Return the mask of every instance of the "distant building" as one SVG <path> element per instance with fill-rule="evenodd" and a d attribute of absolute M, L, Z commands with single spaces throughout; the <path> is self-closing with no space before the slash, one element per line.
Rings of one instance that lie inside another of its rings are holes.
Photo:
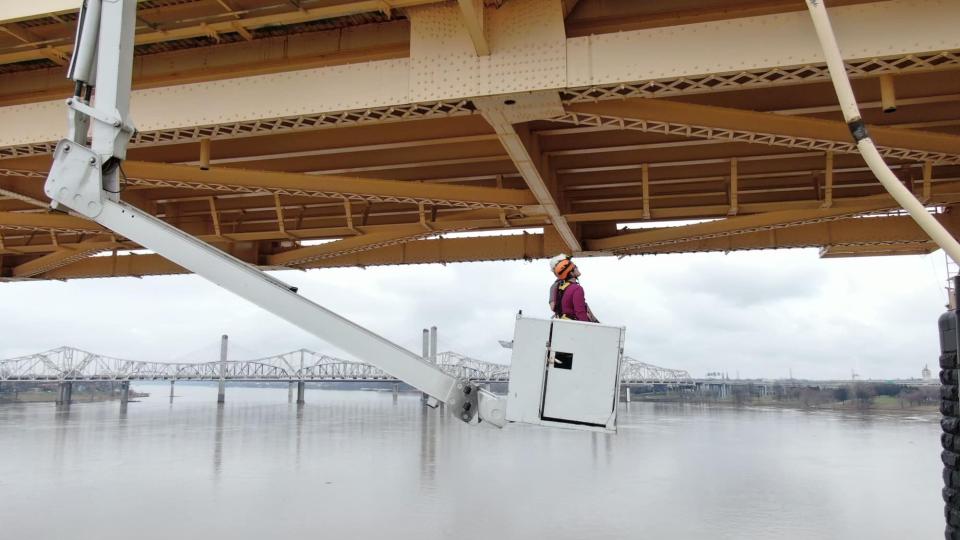
<path fill-rule="evenodd" d="M 929 365 L 925 365 L 921 372 L 922 376 L 922 379 L 926 380 L 930 380 L 932 377 L 931 372 L 928 366 Z"/>

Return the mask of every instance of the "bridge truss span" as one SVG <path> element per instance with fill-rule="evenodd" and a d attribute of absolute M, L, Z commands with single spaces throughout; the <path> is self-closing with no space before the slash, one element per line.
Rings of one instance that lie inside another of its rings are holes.
<path fill-rule="evenodd" d="M 687 370 L 666 368 L 639 361 L 629 356 L 624 356 L 621 372 L 621 384 L 654 384 L 677 385 L 694 385 L 694 380 Z"/>
<path fill-rule="evenodd" d="M 400 382 L 395 377 L 372 365 L 321 354 L 307 349 L 300 349 L 276 355 L 248 360 L 233 360 L 192 363 L 184 362 L 159 362 L 122 359 L 97 354 L 71 347 L 61 347 L 44 352 L 0 360 L 0 382 L 11 381 L 60 382 L 88 381 L 177 380 L 210 381 L 222 379 L 236 381 L 327 381 L 331 382 L 366 381 Z M 449 351 L 438 354 L 437 363 L 444 371 L 456 377 L 481 382 L 509 382 L 510 366 L 480 360 Z M 664 368 L 625 357 L 621 373 L 621 381 L 626 384 L 692 384 L 693 380 L 686 371 Z"/>

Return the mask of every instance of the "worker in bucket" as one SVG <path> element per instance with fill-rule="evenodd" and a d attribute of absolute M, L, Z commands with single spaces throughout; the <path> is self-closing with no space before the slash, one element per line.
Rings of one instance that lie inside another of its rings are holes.
<path fill-rule="evenodd" d="M 550 289 L 549 304 L 555 318 L 577 320 L 589 322 L 599 322 L 586 303 L 584 290 L 578 281 L 581 273 L 570 257 L 562 253 L 550 259 L 549 264 L 556 278 Z"/>

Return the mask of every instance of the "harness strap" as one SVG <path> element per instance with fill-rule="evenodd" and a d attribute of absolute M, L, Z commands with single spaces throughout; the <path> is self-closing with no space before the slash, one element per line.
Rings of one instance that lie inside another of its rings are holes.
<path fill-rule="evenodd" d="M 572 282 L 568 281 L 563 281 L 557 288 L 555 299 L 554 308 L 554 312 L 557 318 L 568 318 L 563 313 L 562 304 L 562 300 L 564 295 L 565 289 L 569 287 Z"/>

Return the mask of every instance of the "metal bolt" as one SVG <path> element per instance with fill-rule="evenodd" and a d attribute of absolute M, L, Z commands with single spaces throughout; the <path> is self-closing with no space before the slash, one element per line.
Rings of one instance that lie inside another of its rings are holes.
<path fill-rule="evenodd" d="M 470 410 L 472 406 L 471 403 L 467 402 L 465 403 L 464 403 L 462 407 L 464 411 L 468 411 Z"/>
<path fill-rule="evenodd" d="M 96 159 L 95 157 L 91 157 L 89 160 L 89 162 L 91 165 L 95 165 L 96 163 Z"/>
<path fill-rule="evenodd" d="M 469 421 L 470 419 L 470 415 L 465 413 L 460 417 L 465 421 Z"/>
<path fill-rule="evenodd" d="M 64 152 L 69 152 L 71 150 L 71 146 L 67 145 L 65 145 L 64 148 Z"/>

